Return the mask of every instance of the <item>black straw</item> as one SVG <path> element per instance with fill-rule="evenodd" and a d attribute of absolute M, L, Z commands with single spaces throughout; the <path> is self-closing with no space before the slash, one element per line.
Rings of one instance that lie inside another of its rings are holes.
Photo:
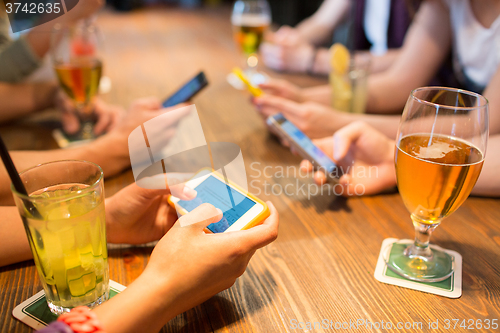
<path fill-rule="evenodd" d="M 24 186 L 17 170 L 8 151 L 4 142 L 0 135 L 0 155 L 3 162 L 11 180 L 16 191 L 23 195 L 28 196 L 27 190 Z M 25 205 L 31 213 L 33 217 L 38 218 L 42 217 L 38 211 L 31 201 L 26 200 L 22 199 L 25 201 Z"/>

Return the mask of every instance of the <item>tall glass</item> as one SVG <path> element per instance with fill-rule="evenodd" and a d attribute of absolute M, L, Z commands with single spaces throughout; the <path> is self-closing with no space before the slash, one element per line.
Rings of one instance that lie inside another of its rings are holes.
<path fill-rule="evenodd" d="M 329 75 L 329 79 L 332 92 L 332 107 L 337 110 L 354 113 L 365 113 L 368 93 L 368 89 L 367 84 L 371 60 L 370 54 L 354 56 L 350 58 L 349 65 L 345 73 L 337 72 L 333 67 Z"/>
<path fill-rule="evenodd" d="M 269 5 L 266 0 L 237 0 L 234 5 L 231 20 L 233 26 L 234 38 L 238 46 L 246 56 L 247 75 L 250 77 L 256 73 L 255 69 L 258 63 L 258 58 L 257 54 L 260 46 L 263 40 L 264 34 L 271 22 L 271 14 Z"/>
<path fill-rule="evenodd" d="M 398 187 L 405 205 L 410 213 L 416 233 L 415 242 L 397 255 L 392 254 L 386 261 L 389 268 L 398 274 L 412 280 L 427 282 L 435 282 L 444 280 L 452 274 L 454 268 L 451 256 L 439 248 L 429 244 L 430 236 L 442 220 L 457 210 L 469 195 L 476 182 L 481 171 L 486 151 L 489 121 L 488 108 L 488 101 L 481 95 L 463 90 L 439 87 L 426 87 L 413 90 L 405 107 L 399 127 L 396 143 L 395 161 Z"/>
<path fill-rule="evenodd" d="M 91 139 L 95 137 L 93 130 L 96 120 L 95 110 L 92 102 L 95 95 L 97 95 L 102 71 L 102 63 L 98 54 L 99 46 L 97 28 L 86 20 L 74 26 L 65 26 L 57 25 L 54 29 L 51 42 L 51 54 L 55 71 L 59 80 L 61 87 L 72 101 L 74 102 L 77 116 L 80 121 L 80 131 L 77 135 L 77 139 Z"/>
<path fill-rule="evenodd" d="M 98 165 L 83 161 L 60 161 L 39 165 L 21 173 L 20 177 L 27 190 L 28 196 L 18 193 L 11 187 L 20 214 L 22 218 L 38 273 L 44 288 L 49 308 L 54 314 L 60 314 L 82 305 L 94 307 L 108 299 L 109 293 L 109 275 L 107 257 L 103 181 L 102 169 Z"/>

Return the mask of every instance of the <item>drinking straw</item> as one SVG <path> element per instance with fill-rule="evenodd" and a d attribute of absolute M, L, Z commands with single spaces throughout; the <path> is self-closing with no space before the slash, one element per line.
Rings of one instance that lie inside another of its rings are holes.
<path fill-rule="evenodd" d="M 357 2 L 355 1 L 351 1 L 350 11 L 349 12 L 348 37 L 347 45 L 346 45 L 348 49 L 350 54 L 351 62 L 351 64 L 354 57 L 354 55 L 355 49 L 357 28 L 356 26 L 357 6 Z"/>
<path fill-rule="evenodd" d="M 0 135 L 0 155 L 15 189 L 19 193 L 23 195 L 28 196 L 26 189 L 24 186 L 17 170 L 7 149 L 5 143 Z M 26 207 L 31 213 L 33 217 L 37 218 L 41 218 L 41 215 L 31 201 L 25 200 L 23 199 Z"/>

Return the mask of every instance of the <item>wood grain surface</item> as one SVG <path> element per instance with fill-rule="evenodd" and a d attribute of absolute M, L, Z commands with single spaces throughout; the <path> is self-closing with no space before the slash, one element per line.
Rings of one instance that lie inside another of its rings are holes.
<path fill-rule="evenodd" d="M 463 296 L 458 299 L 451 299 L 380 283 L 373 276 L 382 241 L 388 237 L 413 238 L 414 232 L 408 213 L 398 193 L 347 199 L 325 193 L 309 197 L 301 191 L 290 193 L 295 188 L 312 184 L 310 177 L 281 174 L 280 167 L 297 166 L 300 160 L 270 136 L 250 102 L 248 93 L 234 90 L 226 81 L 226 76 L 235 65 L 242 66 L 243 61 L 232 40 L 229 9 L 223 7 L 189 11 L 173 8 L 152 8 L 126 14 L 106 11 L 99 16 L 98 23 L 105 37 L 104 72 L 112 81 L 112 91 L 104 97 L 109 102 L 126 106 L 136 98 L 150 96 L 166 97 L 202 68 L 211 83 L 195 100 L 207 141 L 224 141 L 236 143 L 241 147 L 252 192 L 264 200 L 271 200 L 280 212 L 281 221 L 278 240 L 255 254 L 246 272 L 232 287 L 193 309 L 177 317 L 163 328 L 163 332 L 295 332 L 291 324 L 294 319 L 300 322 L 331 320 L 335 322 L 355 321 L 361 319 L 372 322 L 422 322 L 425 332 L 429 321 L 449 319 L 500 319 L 500 201 L 495 199 L 470 198 L 436 230 L 431 242 L 463 254 Z M 0 268 L 0 332 L 31 332 L 30 328 L 11 317 L 13 308 L 42 288 L 32 261 Z M 127 286 L 139 276 L 147 263 L 152 247 L 110 249 L 110 278 Z M 15 123 L 0 128 L 11 149 L 46 149 L 55 147 L 48 128 L 36 123 Z M 130 170 L 105 181 L 106 195 L 110 196 L 134 180 Z M 272 76 L 285 77 L 302 86 L 327 82 L 320 79 L 303 76 L 281 75 L 267 71 Z M 278 188 L 288 185 L 289 194 L 280 193 Z M 371 331 L 360 327 L 358 332 Z M 314 332 L 330 331 L 317 328 Z M 433 330 L 432 332 L 462 330 Z"/>

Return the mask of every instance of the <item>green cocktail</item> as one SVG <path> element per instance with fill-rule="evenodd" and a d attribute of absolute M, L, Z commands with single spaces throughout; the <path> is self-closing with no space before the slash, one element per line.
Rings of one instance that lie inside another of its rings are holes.
<path fill-rule="evenodd" d="M 81 305 L 93 307 L 108 299 L 109 281 L 106 240 L 104 201 L 101 169 L 96 165 L 87 162 L 73 161 L 64 161 L 39 165 L 20 174 L 30 196 L 26 197 L 14 191 L 16 202 L 23 220 L 36 266 L 44 288 L 49 307 L 53 313 L 59 314 Z"/>

